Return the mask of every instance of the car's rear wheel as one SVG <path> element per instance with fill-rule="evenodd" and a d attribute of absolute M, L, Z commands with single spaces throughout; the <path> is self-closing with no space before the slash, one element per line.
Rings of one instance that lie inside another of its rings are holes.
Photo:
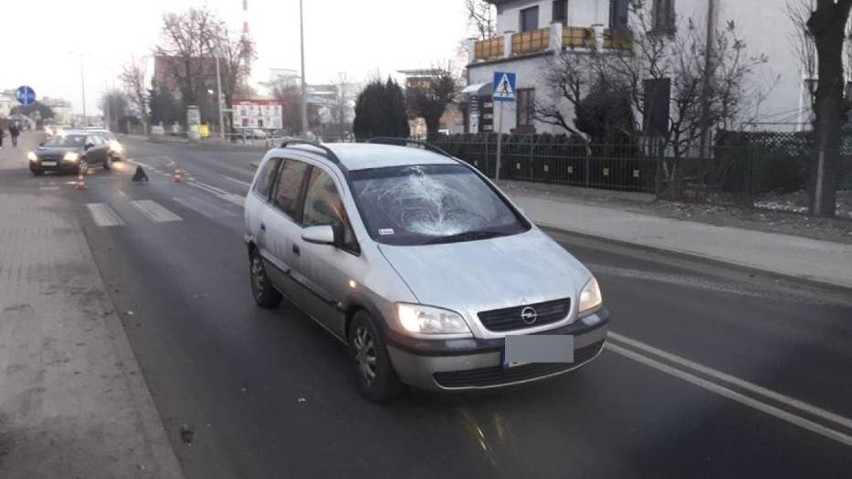
<path fill-rule="evenodd" d="M 282 302 L 282 295 L 276 290 L 267 276 L 265 270 L 261 257 L 256 251 L 252 251 L 250 258 L 251 285 L 253 296 L 256 302 L 260 307 L 268 309 L 277 307 Z"/>
<path fill-rule="evenodd" d="M 397 375 L 391 363 L 384 339 L 370 315 L 364 311 L 359 311 L 355 315 L 350 326 L 349 339 L 350 351 L 354 360 L 354 368 L 358 390 L 368 400 L 374 402 L 382 402 L 391 400 L 399 396 L 402 387 Z"/>

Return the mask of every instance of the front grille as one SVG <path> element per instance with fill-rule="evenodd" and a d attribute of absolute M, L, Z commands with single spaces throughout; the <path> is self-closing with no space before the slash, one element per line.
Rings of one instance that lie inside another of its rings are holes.
<path fill-rule="evenodd" d="M 504 369 L 501 366 L 459 371 L 440 372 L 433 374 L 434 379 L 440 386 L 449 388 L 484 387 L 504 385 L 539 378 L 566 371 L 577 367 L 595 357 L 603 346 L 604 341 L 602 340 L 574 351 L 574 363 L 544 363 L 530 364 Z"/>
<path fill-rule="evenodd" d="M 503 332 L 527 328 L 554 323 L 562 320 L 567 317 L 570 310 L 570 298 L 557 300 L 496 310 L 487 311 L 478 313 L 479 318 L 485 328 L 495 332 Z M 537 315 L 535 322 L 528 325 L 522 318 L 522 311 L 529 307 L 534 309 Z"/>
<path fill-rule="evenodd" d="M 43 161 L 58 161 L 62 160 L 63 156 L 61 155 L 40 155 L 39 158 Z"/>

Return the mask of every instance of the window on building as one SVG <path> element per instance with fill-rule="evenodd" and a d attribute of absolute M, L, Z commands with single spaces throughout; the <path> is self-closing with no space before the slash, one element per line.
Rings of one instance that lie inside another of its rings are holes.
<path fill-rule="evenodd" d="M 674 0 L 653 0 L 652 23 L 652 31 L 655 33 L 664 33 L 666 34 L 673 33 L 675 29 L 675 17 Z"/>
<path fill-rule="evenodd" d="M 533 7 L 527 8 L 520 11 L 520 32 L 526 32 L 533 31 L 539 29 L 539 9 L 538 5 Z"/>
<path fill-rule="evenodd" d="M 535 100 L 535 89 L 518 89 L 516 93 L 517 111 L 517 128 L 529 127 L 533 127 L 533 123 L 535 116 L 534 110 Z"/>
<path fill-rule="evenodd" d="M 610 5 L 610 29 L 614 31 L 624 31 L 628 29 L 628 20 L 630 0 L 611 0 Z"/>
<path fill-rule="evenodd" d="M 563 26 L 567 26 L 568 0 L 554 0 L 552 4 L 553 7 L 552 12 L 552 23 L 561 23 Z"/>

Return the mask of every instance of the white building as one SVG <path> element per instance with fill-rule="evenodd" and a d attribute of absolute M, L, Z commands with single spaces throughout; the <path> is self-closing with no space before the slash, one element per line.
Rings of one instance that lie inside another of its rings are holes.
<path fill-rule="evenodd" d="M 18 104 L 16 99 L 14 96 L 10 95 L 0 92 L 0 118 L 7 118 L 11 113 L 12 108 Z"/>
<path fill-rule="evenodd" d="M 582 54 L 596 48 L 602 52 L 632 48 L 632 31 L 638 26 L 630 24 L 628 11 L 632 0 L 485 0 L 496 6 L 496 38 L 470 42 L 467 93 L 480 96 L 479 112 L 475 107 L 469 123 L 479 131 L 491 131 L 495 122 L 493 106 L 489 98 L 494 71 L 507 71 L 517 73 L 517 101 L 503 104 L 502 129 L 503 133 L 565 133 L 562 128 L 536 120 L 532 109 L 533 102 L 559 104 L 567 119 L 572 122 L 573 114 L 567 102 L 556 100 L 543 80 L 543 74 L 556 51 L 570 50 Z M 757 118 L 771 128 L 770 123 L 793 122 L 799 120 L 801 75 L 798 61 L 791 52 L 791 37 L 795 28 L 786 15 L 785 0 L 715 0 L 717 30 L 723 28 L 733 19 L 746 45 L 749 54 L 766 54 L 770 63 L 755 74 L 755 81 L 770 92 L 757 113 Z M 646 0 L 645 4 L 651 7 L 651 21 L 658 30 L 672 26 L 684 27 L 689 18 L 702 29 L 706 27 L 709 0 Z"/>

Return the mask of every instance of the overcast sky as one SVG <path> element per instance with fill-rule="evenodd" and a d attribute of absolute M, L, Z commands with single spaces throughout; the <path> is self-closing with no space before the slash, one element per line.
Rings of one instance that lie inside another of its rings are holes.
<path fill-rule="evenodd" d="M 159 38 L 162 13 L 182 10 L 194 6 L 207 5 L 225 19 L 236 32 L 242 25 L 242 0 L 42 0 L 34 3 L 4 1 L 2 10 L 4 44 L 0 52 L 0 89 L 15 88 L 24 84 L 32 86 L 39 96 L 61 97 L 71 101 L 77 111 L 81 110 L 81 82 L 79 54 L 83 54 L 88 111 L 94 113 L 100 95 L 107 88 L 120 86 L 117 78 L 122 66 L 134 56 L 148 56 Z M 425 67 L 457 57 L 459 43 L 466 35 L 465 18 L 460 0 L 433 0 L 416 2 L 409 0 L 305 0 L 306 70 L 309 83 L 322 83 L 343 71 L 359 81 L 378 70 L 386 75 L 400 69 Z M 249 17 L 252 36 L 256 43 L 258 54 L 252 73 L 259 80 L 266 80 L 270 68 L 299 69 L 299 45 L 298 0 L 249 0 Z"/>

